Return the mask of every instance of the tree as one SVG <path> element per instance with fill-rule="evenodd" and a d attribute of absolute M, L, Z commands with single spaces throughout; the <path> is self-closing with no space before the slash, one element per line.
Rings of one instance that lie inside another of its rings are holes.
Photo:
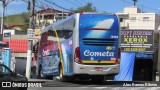
<path fill-rule="evenodd" d="M 85 6 L 81 7 L 79 7 L 75 10 L 71 9 L 71 11 L 76 13 L 81 12 L 95 12 L 96 11 L 95 7 L 92 7 L 92 3 L 87 3 Z"/>
<path fill-rule="evenodd" d="M 23 22 L 24 24 L 28 24 L 29 22 L 29 13 L 22 13 L 21 16 L 23 18 Z"/>
<path fill-rule="evenodd" d="M 26 25 L 19 27 L 21 28 L 21 32 L 22 31 L 28 32 L 27 31 L 29 27 L 29 25 L 27 24 Z"/>

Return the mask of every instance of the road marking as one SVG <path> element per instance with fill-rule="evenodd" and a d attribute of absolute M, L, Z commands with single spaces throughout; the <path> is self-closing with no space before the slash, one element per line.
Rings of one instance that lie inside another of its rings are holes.
<path fill-rule="evenodd" d="M 103 89 L 108 87 L 93 87 L 96 89 Z"/>
<path fill-rule="evenodd" d="M 81 88 L 89 88 L 87 87 L 78 87 Z"/>

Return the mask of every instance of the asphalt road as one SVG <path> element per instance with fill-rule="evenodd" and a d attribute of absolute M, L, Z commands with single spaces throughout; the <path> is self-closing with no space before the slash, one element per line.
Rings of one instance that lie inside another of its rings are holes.
<path fill-rule="evenodd" d="M 28 88 L 28 90 L 160 90 L 160 87 L 44 87 L 42 88 Z"/>
<path fill-rule="evenodd" d="M 100 82 L 83 81 L 79 81 L 65 82 L 61 82 L 57 80 L 48 80 L 47 82 L 47 80 L 42 83 L 42 87 L 40 88 L 28 88 L 28 90 L 160 90 L 160 82 L 120 82 L 106 81 L 102 83 Z M 132 86 L 127 86 L 127 85 L 131 85 Z M 144 86 L 147 85 L 149 86 Z"/>

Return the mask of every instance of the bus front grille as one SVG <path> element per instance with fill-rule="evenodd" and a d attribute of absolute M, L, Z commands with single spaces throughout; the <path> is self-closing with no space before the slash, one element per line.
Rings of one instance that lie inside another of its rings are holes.
<path fill-rule="evenodd" d="M 114 46 L 114 44 L 116 40 L 114 39 L 98 38 L 83 38 L 83 41 L 84 45 L 88 45 L 97 46 Z"/>

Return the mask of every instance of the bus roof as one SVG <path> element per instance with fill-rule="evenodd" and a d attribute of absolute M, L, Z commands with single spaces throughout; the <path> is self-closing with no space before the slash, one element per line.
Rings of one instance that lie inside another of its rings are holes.
<path fill-rule="evenodd" d="M 111 15 L 118 16 L 116 14 L 112 14 L 103 12 L 82 12 L 80 13 L 76 13 L 64 19 L 54 23 L 46 27 L 42 32 L 42 33 L 46 32 L 51 29 L 55 28 L 55 29 L 63 27 L 61 26 L 64 25 L 66 23 L 67 25 L 68 22 L 66 21 L 68 21 L 73 18 L 76 18 L 74 17 L 78 14 L 102 14 Z"/>
<path fill-rule="evenodd" d="M 46 27 L 42 33 L 43 33 L 54 27 L 55 28 L 56 28 L 63 24 L 67 21 L 71 19 L 72 18 L 74 18 L 75 14 L 72 15 L 64 19 L 54 23 Z"/>

